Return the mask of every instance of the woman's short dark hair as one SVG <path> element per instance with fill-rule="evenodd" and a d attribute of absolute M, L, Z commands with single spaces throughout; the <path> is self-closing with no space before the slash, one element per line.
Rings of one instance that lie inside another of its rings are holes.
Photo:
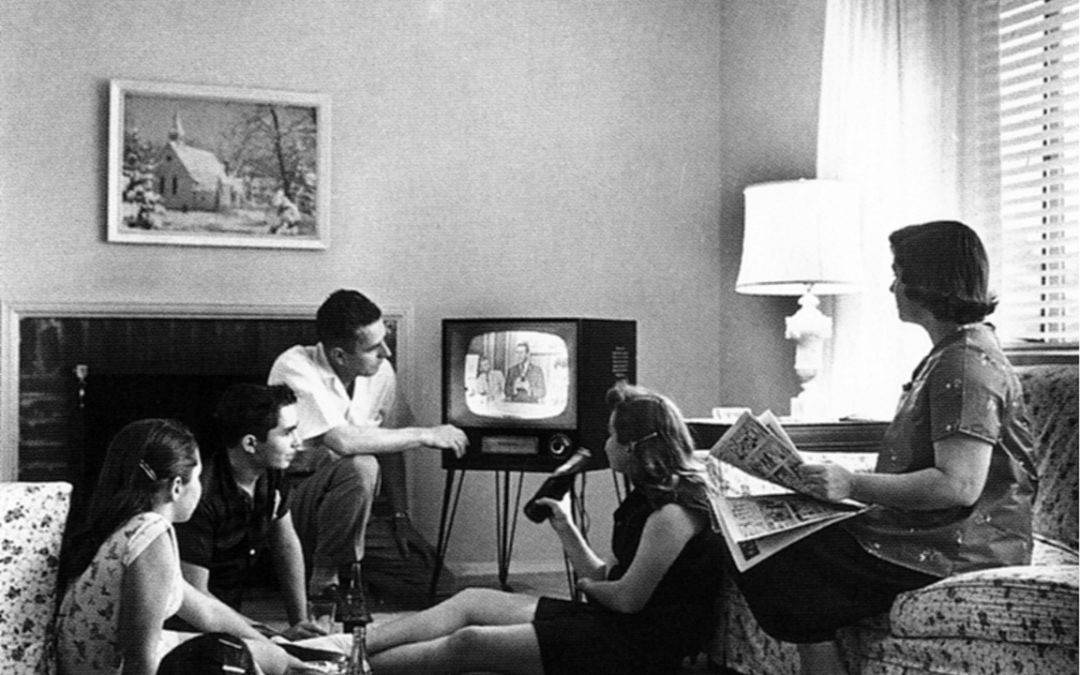
<path fill-rule="evenodd" d="M 350 352 L 356 340 L 356 333 L 359 329 L 374 323 L 383 316 L 379 307 L 363 294 L 355 290 L 341 289 L 331 294 L 318 309 L 316 317 L 317 338 L 321 343 L 347 348 Z"/>
<path fill-rule="evenodd" d="M 222 395 L 216 411 L 216 419 L 224 447 L 230 447 L 236 444 L 246 435 L 253 435 L 261 442 L 266 440 L 268 432 L 277 426 L 281 408 L 298 402 L 295 393 L 286 384 L 264 385 L 249 383 L 238 383 L 230 386 Z"/>
<path fill-rule="evenodd" d="M 964 324 L 980 321 L 996 309 L 997 301 L 989 291 L 989 262 L 985 249 L 977 234 L 965 224 L 955 221 L 935 221 L 905 227 L 893 232 L 889 238 L 895 262 L 900 267 L 900 280 L 903 284 L 906 297 L 924 307 L 938 320 Z"/>

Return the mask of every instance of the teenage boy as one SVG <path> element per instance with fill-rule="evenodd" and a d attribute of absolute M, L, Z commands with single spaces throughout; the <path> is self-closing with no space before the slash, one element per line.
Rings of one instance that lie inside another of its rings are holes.
<path fill-rule="evenodd" d="M 240 610 L 245 581 L 249 580 L 256 560 L 268 550 L 280 586 L 290 627 L 284 634 L 291 640 L 323 634 L 321 630 L 306 621 L 307 598 L 302 550 L 288 506 L 289 488 L 285 471 L 302 447 L 298 434 L 297 399 L 293 391 L 284 385 L 233 384 L 224 392 L 218 404 L 216 418 L 223 444 L 205 463 L 202 498 L 191 520 L 176 525 L 183 576 L 195 587 Z"/>

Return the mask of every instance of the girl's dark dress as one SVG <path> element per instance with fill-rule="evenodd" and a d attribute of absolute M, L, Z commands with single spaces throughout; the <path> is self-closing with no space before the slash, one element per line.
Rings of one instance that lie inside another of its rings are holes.
<path fill-rule="evenodd" d="M 677 671 L 684 656 L 697 653 L 712 625 L 723 564 L 724 546 L 722 537 L 707 526 L 688 542 L 660 582 L 644 608 L 636 614 L 620 614 L 595 603 L 578 603 L 545 597 L 541 598 L 533 621 L 539 642 L 545 675 L 599 673 L 648 674 L 673 673 Z M 684 481 L 676 493 L 663 493 L 650 499 L 641 488 L 633 490 L 614 513 L 612 549 L 619 563 L 611 571 L 609 579 L 619 578 L 632 563 L 648 515 L 672 500 L 689 510 L 702 513 L 709 523 L 709 505 L 704 486 Z"/>

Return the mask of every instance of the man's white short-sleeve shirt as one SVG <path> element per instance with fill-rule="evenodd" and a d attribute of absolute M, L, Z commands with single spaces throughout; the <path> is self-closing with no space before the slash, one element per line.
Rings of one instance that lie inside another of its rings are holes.
<path fill-rule="evenodd" d="M 321 436 L 330 430 L 345 423 L 361 426 L 381 426 L 389 416 L 396 397 L 396 375 L 390 361 L 383 361 L 375 375 L 357 377 L 354 384 L 353 396 L 349 396 L 344 385 L 330 366 L 321 343 L 313 346 L 296 345 L 279 355 L 272 367 L 268 379 L 268 384 L 286 384 L 296 393 L 298 400 L 299 434 L 305 442 Z"/>

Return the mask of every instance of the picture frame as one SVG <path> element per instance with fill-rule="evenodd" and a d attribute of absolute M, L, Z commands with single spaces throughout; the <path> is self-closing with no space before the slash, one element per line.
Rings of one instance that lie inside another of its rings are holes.
<path fill-rule="evenodd" d="M 116 243 L 296 249 L 325 249 L 329 246 L 330 139 L 330 99 L 325 94 L 115 79 L 110 81 L 107 241 Z"/>

